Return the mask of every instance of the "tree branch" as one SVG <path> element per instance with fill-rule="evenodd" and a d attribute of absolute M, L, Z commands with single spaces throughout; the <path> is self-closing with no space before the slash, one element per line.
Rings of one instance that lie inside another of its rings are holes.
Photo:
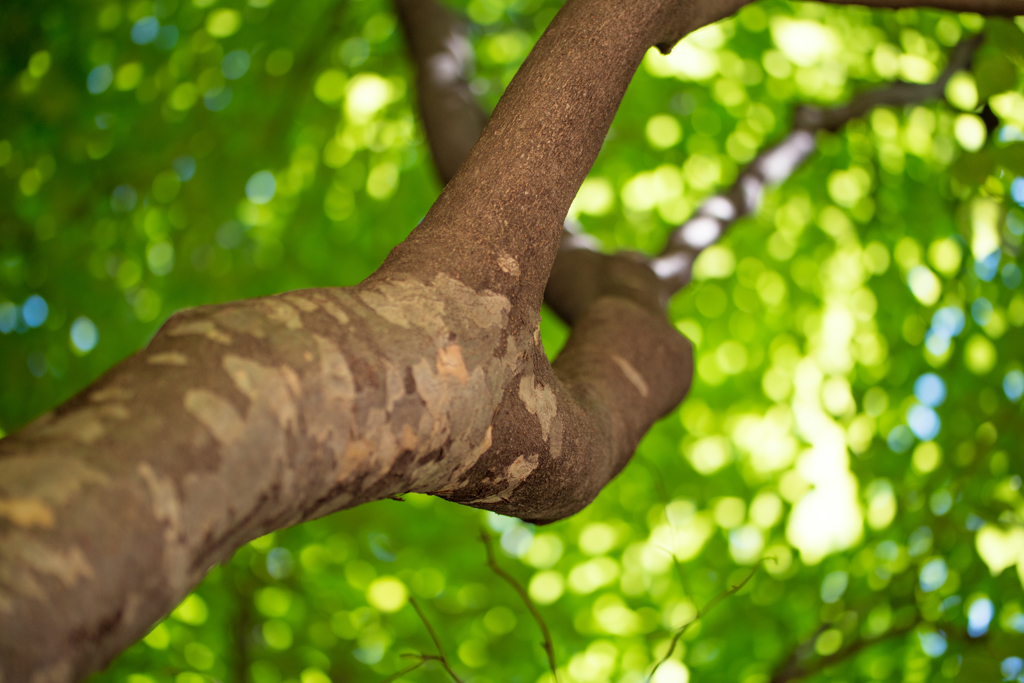
<path fill-rule="evenodd" d="M 410 603 L 424 624 L 429 634 L 437 649 L 437 660 L 456 683 L 462 683 L 461 681 L 451 668 L 448 662 L 441 642 L 430 622 L 425 615 L 415 598 L 409 597 Z M 420 654 L 424 661 L 428 659 L 435 659 L 434 656 Z"/>
<path fill-rule="evenodd" d="M 861 639 L 835 653 L 819 659 L 807 666 L 800 656 L 800 652 L 806 651 L 808 645 L 813 645 L 813 640 L 800 645 L 774 673 L 769 683 L 785 683 L 814 675 L 826 669 L 850 658 L 867 648 L 884 641 L 899 636 L 904 635 L 914 629 L 920 622 L 920 618 L 907 626 L 896 629 L 874 639 Z M 809 652 L 814 652 L 812 647 Z"/>
<path fill-rule="evenodd" d="M 481 536 L 486 552 L 488 565 L 492 571 L 509 584 L 519 596 L 540 628 L 543 638 L 543 645 L 555 683 L 558 681 L 556 658 L 553 641 L 546 622 L 525 588 L 510 574 L 498 564 L 494 553 L 490 537 L 485 530 L 481 530 Z"/>
<path fill-rule="evenodd" d="M 539 341 L 539 307 L 566 211 L 595 156 L 633 72 L 650 44 L 667 45 L 708 17 L 696 8 L 671 0 L 569 0 L 513 80 L 479 142 L 422 223 L 371 278 L 353 289 L 313 289 L 175 313 L 144 350 L 115 367 L 87 390 L 0 444 L 0 664 L 4 680 L 76 681 L 102 666 L 171 609 L 216 564 L 257 535 L 359 504 L 414 491 L 541 522 L 563 518 L 587 505 L 627 461 L 651 423 L 682 400 L 692 372 L 691 348 L 662 315 L 624 299 L 604 298 L 590 307 L 553 370 Z"/>
<path fill-rule="evenodd" d="M 435 0 L 394 0 L 394 5 L 405 34 L 409 52 L 417 72 L 417 99 L 426 137 L 436 169 L 443 185 L 449 182 L 467 156 L 483 130 L 488 118 L 468 86 L 474 63 L 474 51 L 466 33 L 466 24 Z"/>
<path fill-rule="evenodd" d="M 650 683 L 660 666 L 670 659 L 680 639 L 688 629 L 692 625 L 704 617 L 720 603 L 740 590 L 754 577 L 761 567 L 762 559 L 741 582 L 719 593 L 700 610 L 695 616 L 676 631 L 671 640 L 667 652 L 655 665 L 646 679 L 646 683 Z"/>
<path fill-rule="evenodd" d="M 796 109 L 794 129 L 779 143 L 764 151 L 740 173 L 733 185 L 726 191 L 708 198 L 690 219 L 674 230 L 661 254 L 650 260 L 650 267 L 663 281 L 662 299 L 666 300 L 690 282 L 694 260 L 702 251 L 722 238 L 732 223 L 758 210 L 766 186 L 780 183 L 786 179 L 809 158 L 816 148 L 815 133 L 819 131 L 836 131 L 853 119 L 861 117 L 878 105 L 902 106 L 943 98 L 947 82 L 955 72 L 969 68 L 974 54 L 983 39 L 978 35 L 962 41 L 951 52 L 947 66 L 934 83 L 918 84 L 899 82 L 862 93 L 846 105 L 829 109 L 805 106 Z"/>

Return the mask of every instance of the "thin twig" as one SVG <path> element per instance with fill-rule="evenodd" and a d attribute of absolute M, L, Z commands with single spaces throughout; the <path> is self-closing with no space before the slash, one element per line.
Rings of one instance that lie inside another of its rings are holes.
<path fill-rule="evenodd" d="M 414 664 L 391 675 L 385 679 L 384 679 L 379 683 L 390 683 L 415 670 L 422 666 L 432 658 L 419 653 L 415 653 L 411 655 L 419 658 L 419 661 Z"/>
<path fill-rule="evenodd" d="M 710 601 L 689 621 L 676 631 L 670 643 L 670 647 L 661 660 L 657 662 L 647 678 L 645 683 L 650 683 L 659 667 L 670 659 L 678 642 L 690 626 L 704 617 L 720 603 L 743 588 L 754 576 L 759 570 L 764 560 L 756 564 L 749 574 L 739 583 L 721 592 Z"/>
<path fill-rule="evenodd" d="M 505 581 L 515 590 L 530 612 L 541 630 L 544 640 L 543 646 L 546 653 L 551 671 L 556 683 L 558 680 L 556 659 L 553 641 L 545 620 L 528 594 L 527 590 L 510 574 L 498 565 L 493 549 L 490 537 L 485 530 L 481 530 L 481 537 L 486 551 L 488 564 L 492 571 Z"/>
<path fill-rule="evenodd" d="M 919 625 L 919 619 L 906 626 L 889 632 L 877 638 L 868 640 L 860 640 L 833 654 L 819 659 L 811 666 L 805 667 L 797 664 L 798 654 L 808 643 L 801 644 L 774 673 L 769 683 L 786 683 L 816 674 L 827 668 L 847 659 L 867 648 L 884 641 L 908 633 Z"/>
<path fill-rule="evenodd" d="M 462 683 L 461 681 L 451 668 L 444 653 L 443 647 L 437 634 L 416 600 L 410 596 L 410 603 L 424 624 L 438 652 L 437 656 L 422 654 L 417 655 L 424 660 L 435 660 L 440 662 L 442 666 L 448 673 L 456 683 Z"/>

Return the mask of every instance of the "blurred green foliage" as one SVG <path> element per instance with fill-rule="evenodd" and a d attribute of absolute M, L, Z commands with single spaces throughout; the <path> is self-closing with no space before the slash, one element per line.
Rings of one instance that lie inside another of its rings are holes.
<path fill-rule="evenodd" d="M 410 664 L 402 653 L 436 651 L 407 598 L 417 597 L 463 681 L 551 682 L 539 630 L 511 588 L 486 567 L 479 526 L 500 537 L 499 562 L 525 585 L 552 630 L 563 682 L 642 681 L 678 629 L 765 556 L 764 571 L 689 629 L 654 681 L 944 681 L 1020 680 L 1024 642 L 1024 515 L 1021 404 L 1024 307 L 1019 259 L 1024 228 L 1024 23 L 920 10 L 884 11 L 767 0 L 686 39 L 669 57 L 649 53 L 631 86 L 602 153 L 570 213 L 610 249 L 658 250 L 669 231 L 767 145 L 785 135 L 798 103 L 834 105 L 890 80 L 932 81 L 958 39 L 984 30 L 987 37 L 972 67 L 951 81 L 946 102 L 877 110 L 834 134 L 819 134 L 817 155 L 697 262 L 695 282 L 672 301 L 670 315 L 698 348 L 696 384 L 684 405 L 652 429 L 629 468 L 583 513 L 543 529 L 416 495 L 370 505 L 257 539 L 217 569 L 164 621 L 92 681 L 130 683 L 377 681 Z M 179 308 L 306 287 L 352 285 L 369 274 L 422 217 L 439 190 L 411 103 L 410 70 L 392 11 L 384 1 L 150 0 L 68 3 L 9 0 L 0 11 L 0 365 L 0 429 L 10 432 L 62 401 L 146 342 L 167 315 Z M 472 20 L 479 64 L 473 90 L 491 107 L 557 8 L 550 0 L 473 0 L 453 3 Z M 567 330 L 545 316 L 545 344 L 556 353 Z M 440 681 L 447 675 L 432 662 L 400 680 Z"/>

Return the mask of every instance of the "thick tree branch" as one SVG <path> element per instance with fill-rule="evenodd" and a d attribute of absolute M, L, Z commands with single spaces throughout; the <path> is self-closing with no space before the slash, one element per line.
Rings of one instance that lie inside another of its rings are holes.
<path fill-rule="evenodd" d="M 593 161 L 631 75 L 650 44 L 668 44 L 703 20 L 690 4 L 658 0 L 639 5 L 625 0 L 569 0 L 516 77 L 468 159 L 423 222 L 370 279 L 351 289 L 318 289 L 195 309 L 174 315 L 145 349 L 116 367 L 83 393 L 0 443 L 0 670 L 4 681 L 73 682 L 104 664 L 170 610 L 208 571 L 242 544 L 266 532 L 366 502 L 416 490 L 540 522 L 558 519 L 584 507 L 623 466 L 652 421 L 676 405 L 687 389 L 692 365 L 689 345 L 660 315 L 623 298 L 604 297 L 589 308 L 553 371 L 539 342 L 539 305 L 569 204 Z"/>

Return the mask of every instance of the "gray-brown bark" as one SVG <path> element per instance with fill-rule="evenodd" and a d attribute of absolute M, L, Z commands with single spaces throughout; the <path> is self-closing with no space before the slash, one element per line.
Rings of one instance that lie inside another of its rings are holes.
<path fill-rule="evenodd" d="M 479 141 L 421 225 L 366 282 L 354 288 L 309 290 L 187 311 L 173 316 L 146 349 L 120 364 L 79 396 L 0 443 L 0 681 L 41 683 L 77 680 L 101 666 L 170 610 L 212 565 L 262 533 L 365 502 L 415 490 L 543 523 L 566 516 L 586 505 L 625 464 L 648 426 L 684 397 L 692 370 L 691 347 L 666 321 L 642 271 L 627 272 L 610 291 L 602 279 L 572 312 L 573 334 L 561 356 L 550 366 L 539 341 L 538 312 L 570 202 L 591 165 L 626 86 L 649 45 L 668 46 L 688 31 L 728 14 L 742 3 L 682 3 L 671 0 L 569 0 L 512 83 Z"/>
<path fill-rule="evenodd" d="M 621 469 L 649 424 L 680 401 L 689 384 L 691 347 L 657 312 L 622 298 L 594 302 L 552 370 L 539 343 L 538 310 L 566 211 L 593 159 L 633 71 L 649 44 L 672 42 L 693 25 L 691 16 L 666 0 L 641 7 L 619 0 L 574 0 L 563 9 L 513 82 L 476 148 L 423 222 L 370 279 L 351 290 L 310 290 L 189 311 L 173 316 L 147 348 L 115 368 L 81 395 L 0 443 L 0 661 L 4 681 L 74 681 L 101 666 L 174 606 L 214 563 L 227 558 L 239 545 L 265 532 L 340 509 L 409 491 L 435 493 L 456 501 L 538 521 L 556 520 L 580 509 Z"/>

